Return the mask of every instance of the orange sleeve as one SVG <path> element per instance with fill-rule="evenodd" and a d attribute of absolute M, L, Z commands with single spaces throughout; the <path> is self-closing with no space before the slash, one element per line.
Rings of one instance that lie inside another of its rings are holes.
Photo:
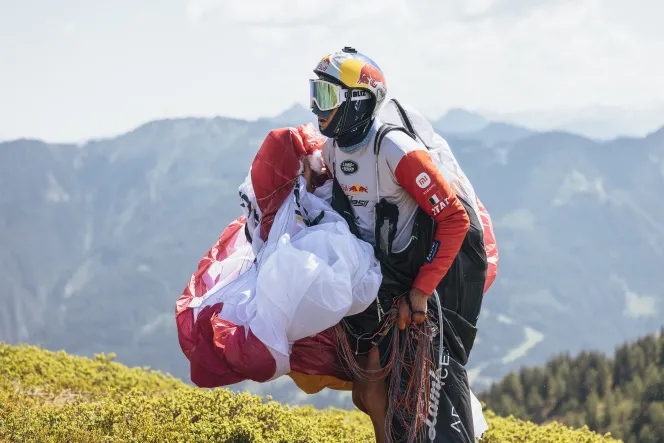
<path fill-rule="evenodd" d="M 414 287 L 430 295 L 438 285 L 450 267 L 460 249 L 470 224 L 468 216 L 463 206 L 449 185 L 434 165 L 428 152 L 421 150 L 417 150 L 408 153 L 400 160 L 395 170 L 395 177 L 397 181 L 417 202 L 420 207 L 434 218 L 437 224 L 436 230 L 430 252 L 425 263 L 421 268 L 413 284 Z"/>

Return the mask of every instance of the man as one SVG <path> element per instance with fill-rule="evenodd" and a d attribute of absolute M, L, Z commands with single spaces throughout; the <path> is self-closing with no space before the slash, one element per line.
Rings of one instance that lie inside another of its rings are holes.
<path fill-rule="evenodd" d="M 474 442 L 468 382 L 463 366 L 474 338 L 476 318 L 464 318 L 459 313 L 459 279 L 465 278 L 458 256 L 471 226 L 467 206 L 457 196 L 434 164 L 425 146 L 405 131 L 388 130 L 377 116 L 387 96 L 385 76 L 374 61 L 353 49 L 347 47 L 323 58 L 314 71 L 319 78 L 310 80 L 311 110 L 317 115 L 320 131 L 329 138 L 323 147 L 323 157 L 335 186 L 334 209 L 343 214 L 356 235 L 373 245 L 383 267 L 384 282 L 377 301 L 363 313 L 347 318 L 343 323 L 345 337 L 359 368 L 350 370 L 358 376 L 353 383 L 353 402 L 371 417 L 378 443 L 388 438 L 413 439 L 413 431 L 401 413 L 399 421 L 395 416 L 394 403 L 398 401 L 401 381 L 385 363 L 394 361 L 397 345 L 392 346 L 396 335 L 403 340 L 417 341 L 416 335 L 407 331 L 419 330 L 432 323 L 428 331 L 444 330 L 445 349 L 430 359 L 442 362 L 427 383 L 429 403 L 421 414 L 411 414 L 414 421 L 428 412 L 425 426 L 420 427 L 417 437 L 427 436 L 431 441 Z M 410 354 L 409 371 L 398 369 L 409 377 L 418 377 L 413 368 L 420 368 L 417 358 Z M 437 288 L 444 293 L 443 300 L 436 302 L 432 297 Z M 480 308 L 476 306 L 464 317 L 473 317 Z M 390 331 L 387 318 L 397 324 Z M 386 435 L 386 428 L 397 435 Z M 421 392 L 419 385 L 412 391 Z M 386 419 L 389 409 L 393 416 Z M 388 403 L 388 391 L 393 395 Z"/>

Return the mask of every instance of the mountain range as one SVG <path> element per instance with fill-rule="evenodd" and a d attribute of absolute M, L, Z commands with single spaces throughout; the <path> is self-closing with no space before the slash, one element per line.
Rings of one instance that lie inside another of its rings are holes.
<path fill-rule="evenodd" d="M 664 120 L 664 103 L 656 103 L 648 105 L 635 105 L 628 107 L 607 106 L 597 105 L 583 107 L 553 110 L 531 110 L 519 112 L 479 112 L 482 116 L 492 121 L 497 121 L 524 126 L 532 130 L 540 131 L 561 130 L 594 139 L 605 141 L 624 136 L 642 137 L 659 128 Z"/>
<path fill-rule="evenodd" d="M 311 114 L 295 107 L 280 116 L 252 121 L 223 118 L 184 118 L 153 121 L 119 136 L 78 145 L 48 143 L 26 139 L 0 143 L 0 298 L 0 340 L 13 344 L 25 342 L 88 356 L 98 352 L 116 352 L 120 362 L 163 370 L 188 381 L 188 363 L 178 347 L 173 306 L 200 259 L 227 224 L 241 213 L 237 191 L 261 142 L 271 129 L 312 121 Z M 493 219 L 500 253 L 498 280 L 485 296 L 477 341 L 468 366 L 474 390 L 480 390 L 519 366 L 541 364 L 556 352 L 592 349 L 611 353 L 616 344 L 660 329 L 664 310 L 664 274 L 664 128 L 643 137 L 599 141 L 563 132 L 539 132 L 507 123 L 486 122 L 458 114 L 456 127 L 447 118 L 432 123 L 445 136 Z M 235 387 L 272 395 L 281 402 L 349 406 L 349 395 L 330 391 L 308 397 L 298 391 L 286 376 L 267 384 L 245 383 Z"/>
<path fill-rule="evenodd" d="M 577 109 L 515 112 L 473 111 L 454 107 L 440 117 L 430 119 L 440 133 L 448 135 L 452 134 L 466 138 L 479 139 L 489 143 L 504 141 L 512 141 L 532 133 L 541 132 L 561 131 L 599 141 L 608 141 L 621 137 L 642 137 L 659 128 L 664 120 L 664 104 L 626 109 L 606 106 L 591 106 Z M 311 112 L 300 104 L 296 104 L 270 120 L 277 121 L 288 121 L 293 118 L 304 121 L 314 121 Z"/>

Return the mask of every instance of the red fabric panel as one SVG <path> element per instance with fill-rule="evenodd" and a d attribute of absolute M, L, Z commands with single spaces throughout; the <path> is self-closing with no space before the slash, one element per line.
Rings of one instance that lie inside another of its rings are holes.
<path fill-rule="evenodd" d="M 337 347 L 336 335 L 333 328 L 329 328 L 313 337 L 307 337 L 295 342 L 293 346 L 290 358 L 291 369 L 298 372 L 309 375 L 329 375 L 345 381 L 351 381 L 351 378 L 344 368 L 338 354 Z"/>
<path fill-rule="evenodd" d="M 273 377 L 276 371 L 276 362 L 265 345 L 249 330 L 246 339 L 244 327 L 236 325 L 228 321 L 216 317 L 211 320 L 214 333 L 214 346 L 218 355 L 223 355 L 225 360 L 235 373 L 240 374 L 244 377 L 259 382 L 264 382 Z"/>
<path fill-rule="evenodd" d="M 208 306 L 201 310 L 194 327 L 194 338 L 195 346 L 190 350 L 189 361 L 195 364 L 192 367 L 192 381 L 201 387 L 212 387 L 228 385 L 240 382 L 245 378 L 238 374 L 229 365 L 222 353 L 216 351 L 213 337 L 214 333 L 211 322 L 211 319 L 219 313 L 222 307 L 221 303 L 212 306 Z M 195 379 L 193 371 L 195 367 L 198 371 Z"/>
<path fill-rule="evenodd" d="M 266 240 L 277 212 L 291 191 L 296 177 L 300 169 L 300 158 L 306 154 L 302 139 L 296 129 L 288 128 L 281 128 L 270 132 L 260 148 L 252 164 L 251 179 L 257 202 L 261 212 L 261 229 L 260 233 L 262 240 Z"/>
<path fill-rule="evenodd" d="M 284 128 L 276 129 L 270 132 L 259 149 L 252 164 L 251 177 L 253 187 L 257 202 L 261 212 L 261 239 L 266 240 L 273 222 L 275 215 L 293 188 L 297 176 L 300 170 L 300 162 L 301 158 L 321 149 L 325 139 L 310 123 L 294 128 Z"/>
<path fill-rule="evenodd" d="M 310 155 L 317 150 L 321 150 L 326 138 L 316 129 L 312 123 L 308 123 L 300 126 L 296 129 L 302 139 L 304 148 L 306 152 L 306 155 Z"/>
<path fill-rule="evenodd" d="M 494 232 L 491 218 L 488 212 L 479 199 L 479 197 L 475 197 L 480 211 L 480 215 L 483 226 L 485 250 L 486 250 L 488 265 L 486 283 L 485 281 L 484 293 L 486 293 L 497 277 L 498 263 L 498 250 Z"/>

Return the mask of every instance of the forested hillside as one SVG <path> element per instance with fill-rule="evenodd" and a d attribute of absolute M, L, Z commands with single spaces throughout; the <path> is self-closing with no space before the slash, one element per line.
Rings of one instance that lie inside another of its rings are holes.
<path fill-rule="evenodd" d="M 664 327 L 659 334 L 645 336 L 631 343 L 620 346 L 612 359 L 599 352 L 583 352 L 575 357 L 565 354 L 558 355 L 541 368 L 527 368 L 511 373 L 479 398 L 500 415 L 512 415 L 541 424 L 556 420 L 574 427 L 586 424 L 592 429 L 602 433 L 610 431 L 614 437 L 623 439 L 627 443 L 664 442 Z"/>

